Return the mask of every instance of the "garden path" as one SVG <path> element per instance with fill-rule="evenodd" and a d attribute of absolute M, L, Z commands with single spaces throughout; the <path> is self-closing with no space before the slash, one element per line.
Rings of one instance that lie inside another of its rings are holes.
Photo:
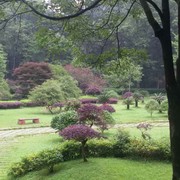
<path fill-rule="evenodd" d="M 0 141 L 1 139 L 12 138 L 18 136 L 28 135 L 43 134 L 50 133 L 54 133 L 57 131 L 55 130 L 50 127 L 41 127 L 39 128 L 32 128 L 20 129 L 16 129 L 8 130 L 0 129 Z M 113 127 L 115 128 L 124 127 L 135 127 L 140 123 L 127 123 L 125 124 L 117 124 Z M 155 127 L 166 127 L 168 126 L 168 122 L 166 122 L 162 121 L 164 122 L 160 122 L 148 123 Z"/>

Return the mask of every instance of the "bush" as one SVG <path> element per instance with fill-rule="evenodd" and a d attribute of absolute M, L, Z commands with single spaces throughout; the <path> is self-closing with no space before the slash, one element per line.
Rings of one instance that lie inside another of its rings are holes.
<path fill-rule="evenodd" d="M 105 104 L 104 104 L 100 106 L 99 106 L 103 111 L 107 111 L 111 113 L 115 112 L 115 110 L 112 106 L 107 104 L 106 102 Z"/>
<path fill-rule="evenodd" d="M 102 91 L 100 87 L 91 85 L 92 86 L 90 86 L 86 89 L 85 93 L 89 95 L 94 95 L 92 96 L 97 95 L 101 94 Z"/>
<path fill-rule="evenodd" d="M 148 102 L 147 103 L 145 106 L 145 108 L 150 114 L 152 118 L 152 116 L 153 112 L 157 110 L 159 110 L 159 103 L 155 100 L 151 99 L 153 100 L 151 100 Z"/>
<path fill-rule="evenodd" d="M 87 143 L 88 149 L 88 155 L 94 157 L 113 157 L 113 142 L 107 139 L 93 139 L 87 142 L 89 143 Z"/>
<path fill-rule="evenodd" d="M 21 107 L 22 105 L 22 103 L 20 102 L 0 102 L 0 109 L 16 109 Z"/>
<path fill-rule="evenodd" d="M 65 110 L 66 111 L 73 110 L 77 111 L 78 109 L 79 107 L 80 109 L 81 103 L 79 100 L 72 100 L 68 101 L 65 105 L 64 111 Z"/>
<path fill-rule="evenodd" d="M 54 117 L 53 118 L 51 122 L 51 126 L 52 128 L 57 130 L 61 130 L 65 128 L 70 125 L 76 124 L 78 121 L 78 116 L 76 111 L 65 111 L 67 112 L 63 112 L 58 115 Z"/>
<path fill-rule="evenodd" d="M 133 97 L 131 96 L 128 97 L 123 100 L 123 103 L 127 105 L 127 110 L 131 109 L 130 108 L 130 105 L 134 104 L 133 103 Z"/>
<path fill-rule="evenodd" d="M 109 98 L 107 102 L 107 103 L 112 104 L 117 104 L 118 103 L 118 99 L 113 98 Z"/>
<path fill-rule="evenodd" d="M 125 92 L 122 96 L 123 99 L 127 99 L 128 98 L 133 97 L 133 93 L 131 92 Z"/>
<path fill-rule="evenodd" d="M 123 129 L 118 129 L 118 131 L 116 135 L 115 136 L 115 141 L 113 145 L 113 153 L 115 157 L 122 157 L 126 156 L 129 152 L 130 142 L 130 136 L 129 132 Z"/>
<path fill-rule="evenodd" d="M 21 102 L 23 107 L 33 107 L 42 106 L 43 104 L 36 102 Z"/>
<path fill-rule="evenodd" d="M 93 99 L 89 98 L 91 99 L 80 99 L 80 102 L 83 104 L 87 104 L 91 103 L 96 104 L 98 101 L 98 99 Z"/>
<path fill-rule="evenodd" d="M 103 112 L 102 116 L 104 121 L 109 125 L 114 125 L 115 123 L 115 121 L 111 114 L 112 113 L 110 113 L 107 111 L 103 111 Z"/>
<path fill-rule="evenodd" d="M 10 93 L 10 89 L 6 81 L 3 79 L 1 80 L 0 78 L 0 88 L 1 86 L 0 95 L 0 100 L 8 100 L 12 98 L 12 95 Z"/>
<path fill-rule="evenodd" d="M 169 101 L 166 100 L 162 101 L 160 108 L 161 108 L 161 111 L 168 111 L 168 102 Z"/>
<path fill-rule="evenodd" d="M 18 163 L 14 163 L 11 168 L 9 174 L 10 176 L 17 177 L 25 174 L 31 171 L 34 171 L 42 169 L 47 167 L 49 168 L 49 172 L 53 172 L 53 169 L 54 165 L 58 163 L 63 161 L 63 157 L 59 149 L 53 149 L 51 150 L 45 150 L 37 154 L 32 155 L 25 157 Z"/>
<path fill-rule="evenodd" d="M 149 141 L 141 140 L 133 139 L 135 140 L 131 140 L 130 153 L 131 156 L 136 157 L 147 158 L 159 160 L 171 160 L 170 146 L 168 142 L 162 141 L 154 142 L 156 141 Z"/>
<path fill-rule="evenodd" d="M 107 103 L 108 102 L 109 104 L 108 100 L 112 98 L 115 99 L 116 99 L 120 96 L 114 91 L 112 90 L 110 91 L 105 91 L 99 96 L 98 97 L 99 102 L 102 103 Z"/>

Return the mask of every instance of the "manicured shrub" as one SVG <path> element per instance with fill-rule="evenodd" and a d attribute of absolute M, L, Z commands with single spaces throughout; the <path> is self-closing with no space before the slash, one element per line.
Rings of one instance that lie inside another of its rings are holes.
<path fill-rule="evenodd" d="M 103 111 L 107 111 L 111 113 L 115 112 L 115 109 L 110 105 L 106 103 L 104 104 L 100 106 L 99 106 Z"/>
<path fill-rule="evenodd" d="M 157 110 L 159 110 L 159 105 L 157 101 L 152 99 L 148 102 L 147 103 L 145 106 L 145 108 L 150 114 L 152 118 L 152 116 L 153 112 Z"/>
<path fill-rule="evenodd" d="M 129 152 L 130 142 L 130 136 L 129 132 L 123 129 L 118 129 L 118 130 L 117 134 L 114 137 L 115 141 L 113 145 L 113 153 L 115 157 L 122 157 L 126 156 Z"/>
<path fill-rule="evenodd" d="M 21 102 L 23 107 L 33 107 L 42 106 L 43 104 L 36 102 Z"/>
<path fill-rule="evenodd" d="M 88 151 L 88 155 L 92 157 L 112 157 L 114 156 L 113 151 L 113 141 L 109 141 L 111 140 L 100 138 L 102 139 L 93 139 L 89 141 L 88 141 L 87 145 Z"/>
<path fill-rule="evenodd" d="M 22 103 L 20 102 L 0 102 L 0 109 L 16 109 L 21 107 L 22 105 Z"/>
<path fill-rule="evenodd" d="M 14 163 L 11 168 L 9 174 L 10 176 L 17 177 L 25 174 L 32 171 L 35 171 L 48 167 L 50 173 L 54 171 L 53 170 L 54 165 L 63 161 L 63 157 L 59 149 L 54 149 L 50 150 L 45 150 L 37 154 L 35 154 L 25 157 L 18 163 Z"/>
<path fill-rule="evenodd" d="M 115 91 L 111 90 L 112 91 L 106 91 L 102 92 L 102 94 L 98 96 L 98 99 L 100 103 L 107 103 L 108 102 L 109 103 L 110 98 L 112 102 L 113 99 L 117 99 L 119 97 L 117 93 Z M 114 104 L 116 104 L 115 102 Z"/>
<path fill-rule="evenodd" d="M 66 102 L 65 105 L 64 111 L 65 110 L 66 111 L 73 110 L 77 111 L 79 107 L 80 109 L 81 105 L 81 102 L 78 100 L 70 100 Z"/>
<path fill-rule="evenodd" d="M 87 142 L 89 138 L 90 139 L 94 138 L 99 137 L 99 133 L 94 130 L 93 129 L 89 127 L 84 125 L 79 124 L 77 125 L 72 125 L 67 127 L 58 133 L 65 139 L 68 140 L 74 140 L 80 142 L 81 142 L 82 153 L 82 157 L 85 163 L 87 161 L 85 148 L 86 142 Z"/>
<path fill-rule="evenodd" d="M 78 116 L 76 111 L 65 111 L 67 112 L 62 112 L 58 115 L 56 115 L 56 116 L 52 118 L 51 125 L 51 127 L 59 131 L 60 130 L 64 129 L 65 128 L 70 125 L 76 124 L 78 121 Z"/>
<path fill-rule="evenodd" d="M 112 104 L 117 104 L 118 103 L 118 99 L 113 98 L 109 98 L 107 102 L 107 103 Z"/>
<path fill-rule="evenodd" d="M 95 95 L 93 96 L 101 94 L 102 90 L 101 88 L 93 85 L 89 86 L 86 90 L 85 93 L 89 95 Z"/>
<path fill-rule="evenodd" d="M 99 100 L 94 98 L 92 99 L 93 98 L 87 99 L 88 98 L 84 99 L 80 99 L 80 102 L 83 104 L 87 104 L 91 103 L 96 104 L 98 101 Z"/>

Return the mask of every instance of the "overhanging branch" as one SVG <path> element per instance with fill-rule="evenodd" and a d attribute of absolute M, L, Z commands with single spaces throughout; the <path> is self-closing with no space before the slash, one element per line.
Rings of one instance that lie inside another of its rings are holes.
<path fill-rule="evenodd" d="M 88 11 L 96 7 L 100 2 L 104 1 L 106 0 L 98 0 L 94 1 L 91 5 L 84 9 L 79 10 L 78 12 L 71 15 L 70 15 L 59 17 L 47 16 L 49 15 L 44 14 L 39 11 L 34 7 L 31 5 L 25 0 L 20 0 L 25 4 L 35 13 L 47 19 L 53 20 L 55 21 L 66 20 L 74 18 L 80 16 L 82 14 L 83 14 Z"/>

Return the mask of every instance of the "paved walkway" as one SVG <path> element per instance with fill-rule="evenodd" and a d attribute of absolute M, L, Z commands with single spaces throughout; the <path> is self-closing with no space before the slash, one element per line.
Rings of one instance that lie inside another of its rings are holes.
<path fill-rule="evenodd" d="M 0 130 L 0 139 L 12 138 L 18 136 L 28 135 L 43 134 L 50 133 L 54 133 L 57 131 L 55 130 L 50 127 L 42 127 L 40 128 L 32 128 L 24 129 L 8 130 Z M 128 123 L 126 124 L 117 124 L 113 127 L 115 128 L 124 127 L 135 127 L 140 123 Z M 157 123 L 150 123 L 152 126 L 157 127 L 166 127 L 168 126 L 168 122 L 159 122 Z"/>

